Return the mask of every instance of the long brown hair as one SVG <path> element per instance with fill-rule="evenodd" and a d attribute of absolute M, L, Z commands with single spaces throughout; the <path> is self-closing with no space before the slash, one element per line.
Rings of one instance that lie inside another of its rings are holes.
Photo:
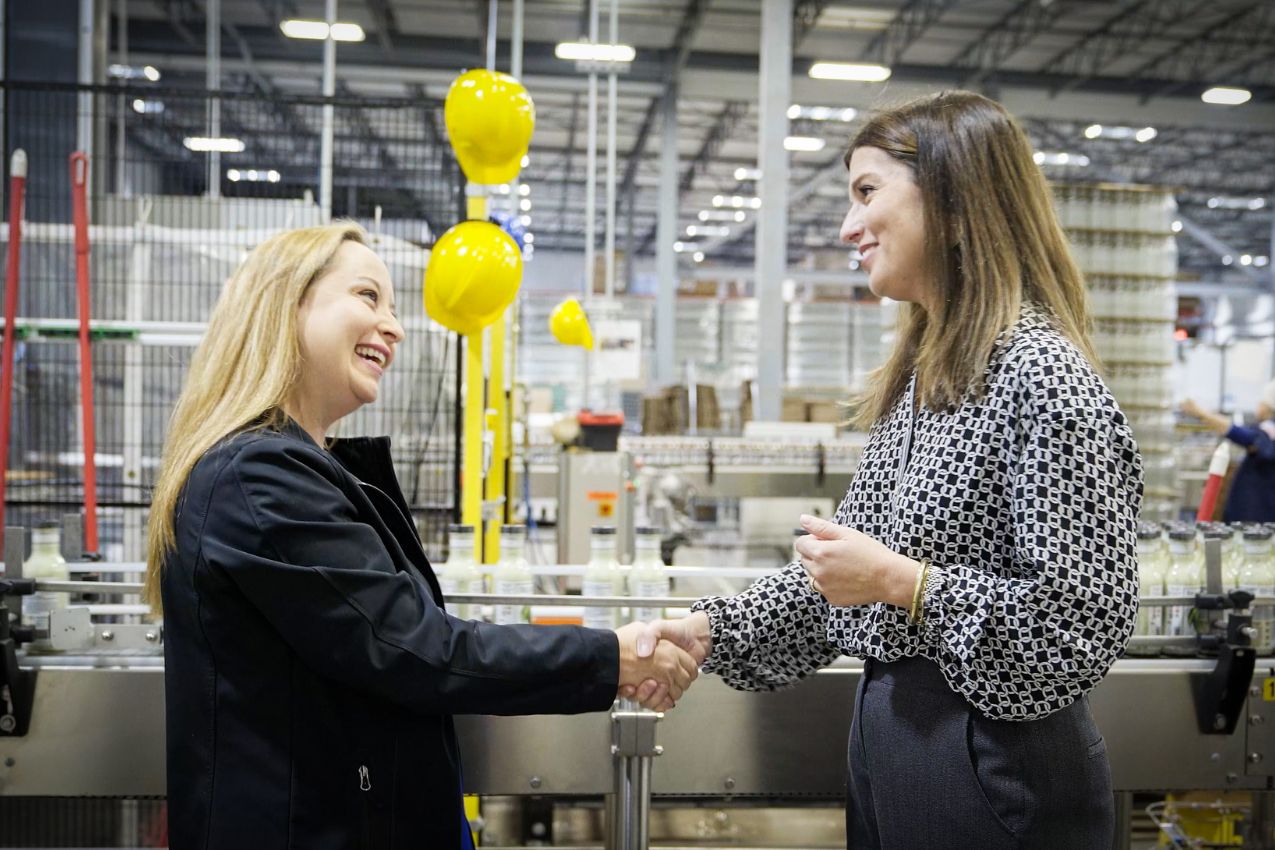
<path fill-rule="evenodd" d="M 844 158 L 847 167 L 856 148 L 875 147 L 909 166 L 922 195 L 926 239 L 925 260 L 935 296 L 927 305 L 901 304 L 895 346 L 885 364 L 870 375 L 867 389 L 856 399 L 855 424 L 866 428 L 886 414 L 904 391 L 915 369 L 918 400 L 931 410 L 949 409 L 983 393 L 983 377 L 998 337 L 1017 321 L 1024 300 L 1043 306 L 1058 327 L 1096 367 L 1098 360 L 1089 338 L 1090 324 L 1084 280 L 1055 214 L 1050 189 L 1035 161 L 1028 136 L 1000 104 L 973 92 L 950 91 L 924 97 L 875 115 L 854 137 Z"/>
<path fill-rule="evenodd" d="M 204 338 L 196 349 L 183 388 L 173 411 L 149 513 L 147 548 L 147 569 L 143 598 L 157 614 L 161 608 L 160 580 L 163 562 L 175 545 L 175 514 L 178 500 L 192 469 L 201 457 L 220 440 L 255 423 L 278 425 L 285 417 L 282 408 L 296 384 L 302 366 L 297 312 L 311 284 L 326 271 L 338 249 L 346 242 L 366 243 L 365 233 L 358 224 L 346 221 L 280 233 L 266 240 L 248 255 L 225 287 L 212 312 Z"/>

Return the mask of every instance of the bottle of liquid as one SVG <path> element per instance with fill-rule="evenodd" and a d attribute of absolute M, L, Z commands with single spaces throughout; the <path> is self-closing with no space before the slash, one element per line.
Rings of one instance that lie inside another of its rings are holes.
<path fill-rule="evenodd" d="M 1196 532 L 1188 527 L 1175 527 L 1169 533 L 1169 563 L 1165 578 L 1165 594 L 1171 596 L 1193 597 L 1203 589 L 1203 578 L 1196 554 Z M 1182 637 L 1195 636 L 1195 629 L 1192 621 L 1193 605 L 1175 605 L 1166 608 L 1165 635 Z M 1183 655 L 1194 654 L 1194 648 L 1167 647 L 1165 653 L 1172 655 Z"/>
<path fill-rule="evenodd" d="M 500 595 L 512 595 L 529 596 L 534 593 L 533 575 L 525 556 L 526 527 L 521 525 L 505 525 L 500 528 L 500 559 L 493 573 L 493 593 Z M 497 604 L 494 608 L 493 621 L 498 624 L 530 623 L 530 606 L 521 604 Z"/>
<path fill-rule="evenodd" d="M 473 525 L 463 524 L 454 524 L 448 526 L 448 560 L 436 567 L 436 573 L 445 598 L 461 594 L 475 594 L 483 592 L 483 576 L 475 558 L 475 530 Z M 449 602 L 448 609 L 456 616 L 463 619 L 481 619 L 481 607 L 475 604 L 464 604 L 454 605 Z"/>
<path fill-rule="evenodd" d="M 635 557 L 629 577 L 630 595 L 636 597 L 668 597 L 670 590 L 670 583 L 661 554 L 661 531 L 655 527 L 640 526 L 635 529 Z M 648 622 L 665 617 L 665 610 L 660 607 L 640 606 L 633 609 L 633 619 Z"/>
<path fill-rule="evenodd" d="M 619 568 L 616 556 L 616 531 L 615 527 L 595 526 L 591 529 L 590 548 L 590 560 L 586 566 L 583 578 L 582 592 L 585 597 L 616 596 L 623 594 L 623 575 Z M 614 629 L 620 625 L 620 609 L 612 607 L 590 607 L 584 607 L 583 623 L 587 628 Z"/>
<path fill-rule="evenodd" d="M 38 524 L 32 531 L 32 553 L 23 564 L 23 578 L 47 581 L 66 581 L 69 577 L 66 563 L 60 552 L 60 528 L 54 521 Z M 50 612 L 67 608 L 68 594 L 41 591 L 22 597 L 21 608 L 24 622 L 38 629 L 49 629 Z M 31 654 L 56 653 L 47 637 L 28 643 L 27 650 Z"/>
<path fill-rule="evenodd" d="M 1241 572 L 1240 587 L 1259 597 L 1275 597 L 1275 564 L 1272 560 L 1271 531 L 1263 526 L 1252 526 L 1244 532 L 1245 562 Z M 1275 606 L 1268 604 L 1254 604 L 1251 610 L 1254 632 L 1253 644 L 1258 655 L 1271 655 L 1275 648 Z"/>
<path fill-rule="evenodd" d="M 1243 537 L 1244 527 L 1240 522 L 1221 526 L 1226 529 L 1226 534 L 1223 552 L 1223 566 L 1224 588 L 1228 590 L 1239 588 L 1239 577 L 1246 559 Z"/>
<path fill-rule="evenodd" d="M 1164 584 L 1167 565 L 1159 528 L 1153 524 L 1143 523 L 1139 525 L 1137 547 L 1140 597 L 1164 596 Z M 1146 636 L 1160 636 L 1164 634 L 1164 608 L 1159 606 L 1139 606 L 1135 635 Z M 1157 655 L 1159 650 L 1131 643 L 1127 651 L 1128 655 Z"/>

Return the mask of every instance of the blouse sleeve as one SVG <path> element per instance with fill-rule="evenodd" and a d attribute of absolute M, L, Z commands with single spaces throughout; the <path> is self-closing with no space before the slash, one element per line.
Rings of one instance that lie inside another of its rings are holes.
<path fill-rule="evenodd" d="M 923 639 L 935 648 L 948 683 L 989 718 L 1030 720 L 1067 705 L 1094 688 L 1122 652 L 1134 628 L 1137 603 L 1136 524 L 1142 493 L 1142 471 L 1138 451 L 1123 415 L 1111 405 L 1104 413 L 1053 408 L 1024 422 L 1024 444 L 1012 475 L 1013 547 L 1023 578 L 1000 578 L 970 564 L 933 562 L 925 585 Z"/>
<path fill-rule="evenodd" d="M 828 602 L 810 587 L 807 572 L 795 561 L 779 572 L 759 580 L 734 598 L 710 597 L 697 601 L 691 608 L 708 614 L 711 627 L 711 652 L 702 668 L 705 672 L 716 673 L 731 687 L 739 690 L 770 691 L 791 685 L 835 660 L 841 653 L 827 639 Z"/>
<path fill-rule="evenodd" d="M 1233 425 L 1226 435 L 1227 439 L 1247 449 L 1249 455 L 1265 461 L 1275 461 L 1275 443 L 1267 432 L 1261 427 L 1246 427 Z"/>

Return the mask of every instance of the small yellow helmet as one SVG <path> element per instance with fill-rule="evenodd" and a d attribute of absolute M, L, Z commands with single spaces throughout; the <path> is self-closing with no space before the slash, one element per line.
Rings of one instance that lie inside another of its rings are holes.
<path fill-rule="evenodd" d="M 483 69 L 465 72 L 453 82 L 446 96 L 444 114 L 446 128 L 459 163 L 468 180 L 480 184 L 497 184 L 509 182 L 518 177 L 522 158 L 527 152 L 535 124 L 534 105 L 524 86 L 513 76 Z"/>
<path fill-rule="evenodd" d="M 522 256 L 514 240 L 495 224 L 475 220 L 462 222 L 452 227 L 439 238 L 431 251 L 424 278 L 424 298 L 426 312 L 433 320 L 458 333 L 471 334 L 480 331 L 500 317 L 516 296 L 522 278 Z"/>
<path fill-rule="evenodd" d="M 592 350 L 594 346 L 593 336 L 588 318 L 578 300 L 573 297 L 564 300 L 555 307 L 549 318 L 549 327 L 556 340 L 565 345 L 578 345 L 588 350 Z"/>

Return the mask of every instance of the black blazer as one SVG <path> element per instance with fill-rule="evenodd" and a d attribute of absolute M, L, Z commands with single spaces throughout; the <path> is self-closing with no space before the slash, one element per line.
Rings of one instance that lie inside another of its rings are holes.
<path fill-rule="evenodd" d="M 451 714 L 571 713 L 607 709 L 617 694 L 619 644 L 612 632 L 565 626 L 499 626 L 461 620 L 445 614 L 439 586 L 415 533 L 390 464 L 388 438 L 338 441 L 329 454 L 293 422 L 286 429 L 247 431 L 222 441 L 196 463 L 176 513 L 176 549 L 166 563 L 161 584 L 165 613 L 169 834 L 172 850 L 200 848 L 403 848 L 441 850 L 461 847 L 460 761 Z"/>

